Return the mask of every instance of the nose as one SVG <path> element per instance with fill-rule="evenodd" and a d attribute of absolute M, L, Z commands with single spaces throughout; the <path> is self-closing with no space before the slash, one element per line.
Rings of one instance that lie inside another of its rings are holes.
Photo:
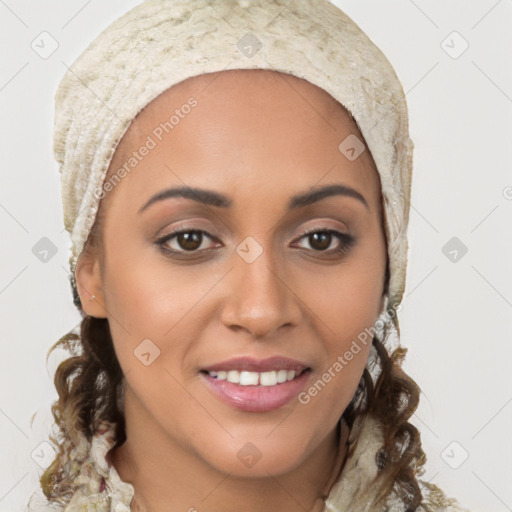
<path fill-rule="evenodd" d="M 252 264 L 247 262 L 234 253 L 234 262 L 235 268 L 229 273 L 228 282 L 229 290 L 222 311 L 222 321 L 228 328 L 236 330 L 244 329 L 255 338 L 269 338 L 282 327 L 289 327 L 298 325 L 302 314 L 299 299 L 294 293 L 292 283 L 288 282 L 285 273 L 277 268 L 270 256 L 270 252 L 267 248 Z"/>

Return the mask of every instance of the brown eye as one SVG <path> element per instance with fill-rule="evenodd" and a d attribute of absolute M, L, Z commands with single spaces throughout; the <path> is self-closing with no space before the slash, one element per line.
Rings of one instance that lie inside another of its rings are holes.
<path fill-rule="evenodd" d="M 199 252 L 199 249 L 207 249 L 202 246 L 206 238 L 212 239 L 212 237 L 206 232 L 202 230 L 188 229 L 183 229 L 165 236 L 156 241 L 156 243 L 164 252 L 179 254 Z"/>
<path fill-rule="evenodd" d="M 319 232 L 308 235 L 309 239 L 310 245 L 317 250 L 323 251 L 329 248 L 332 239 L 332 235 L 327 232 Z"/>
<path fill-rule="evenodd" d="M 194 232 L 185 232 L 179 233 L 176 237 L 176 241 L 180 247 L 187 251 L 193 251 L 199 248 L 201 244 L 202 238 L 202 232 Z"/>
<path fill-rule="evenodd" d="M 331 229 L 314 229 L 304 234 L 301 239 L 306 239 L 314 252 L 323 252 L 336 255 L 348 251 L 355 242 L 355 238 L 350 235 Z M 334 248 L 328 249 L 337 240 L 337 247 L 335 243 Z"/>

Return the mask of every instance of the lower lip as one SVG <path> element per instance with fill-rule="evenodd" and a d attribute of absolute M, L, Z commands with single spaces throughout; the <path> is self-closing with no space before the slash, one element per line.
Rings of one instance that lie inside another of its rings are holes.
<path fill-rule="evenodd" d="M 219 380 L 203 373 L 200 374 L 207 386 L 216 396 L 229 405 L 237 409 L 247 412 L 266 412 L 278 409 L 288 403 L 297 396 L 305 385 L 311 370 L 306 370 L 298 377 L 293 380 L 271 386 L 243 386 L 223 380 Z"/>

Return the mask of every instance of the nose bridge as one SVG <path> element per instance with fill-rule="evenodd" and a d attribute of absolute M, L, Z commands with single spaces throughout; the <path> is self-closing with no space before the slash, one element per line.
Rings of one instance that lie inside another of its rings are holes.
<path fill-rule="evenodd" d="M 271 242 L 267 244 L 260 243 L 252 237 L 248 237 L 236 248 L 236 252 L 233 256 L 234 268 L 230 277 L 232 288 L 223 307 L 222 319 L 224 324 L 228 327 L 236 326 L 246 328 L 254 337 L 263 337 L 268 336 L 282 326 L 297 323 L 300 311 L 293 294 L 286 285 L 286 281 L 278 269 L 282 267 L 272 253 Z"/>

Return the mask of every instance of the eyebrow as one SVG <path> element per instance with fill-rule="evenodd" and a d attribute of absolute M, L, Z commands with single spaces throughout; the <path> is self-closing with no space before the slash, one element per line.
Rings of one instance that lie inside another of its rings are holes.
<path fill-rule="evenodd" d="M 155 203 L 169 198 L 178 197 L 189 199 L 200 203 L 217 207 L 228 208 L 232 205 L 232 200 L 228 197 L 220 193 L 215 191 L 185 186 L 165 189 L 152 196 L 139 210 L 138 215 L 145 210 L 151 205 Z M 307 206 L 331 196 L 340 195 L 353 198 L 359 201 L 369 210 L 368 203 L 361 193 L 350 187 L 339 184 L 335 184 L 314 188 L 306 192 L 295 195 L 290 198 L 287 209 L 291 210 Z"/>

